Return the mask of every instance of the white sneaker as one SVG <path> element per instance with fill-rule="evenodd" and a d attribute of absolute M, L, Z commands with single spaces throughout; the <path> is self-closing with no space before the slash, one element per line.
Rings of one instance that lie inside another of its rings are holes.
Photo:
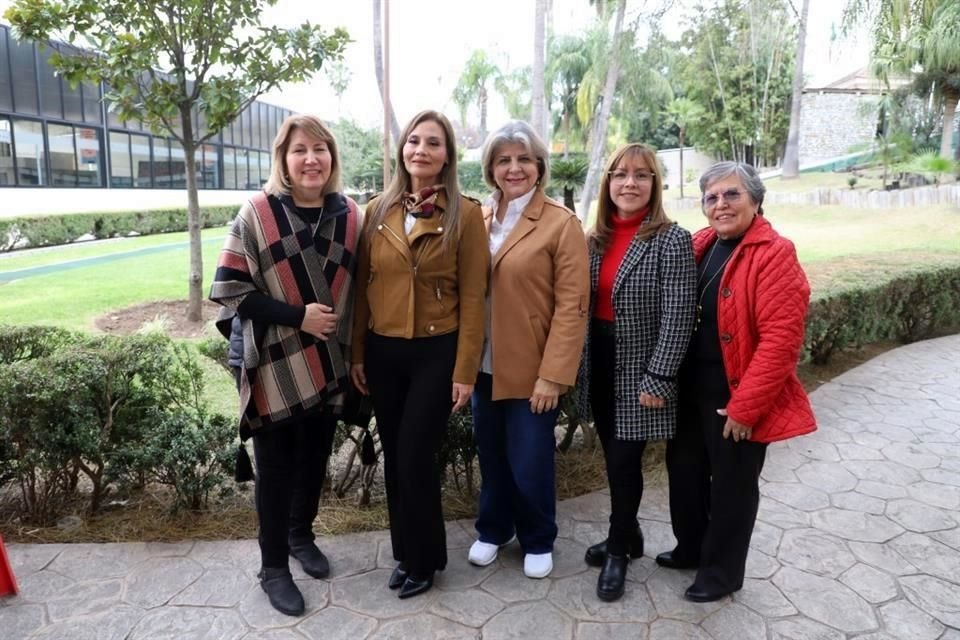
<path fill-rule="evenodd" d="M 546 578 L 552 571 L 553 567 L 552 552 L 540 554 L 526 554 L 524 558 L 524 574 L 529 578 Z"/>
<path fill-rule="evenodd" d="M 486 543 L 479 540 L 474 542 L 469 551 L 468 560 L 471 564 L 482 567 L 487 566 L 494 562 L 498 556 L 498 549 L 509 544 L 515 539 L 515 535 L 509 540 L 501 545 Z"/>

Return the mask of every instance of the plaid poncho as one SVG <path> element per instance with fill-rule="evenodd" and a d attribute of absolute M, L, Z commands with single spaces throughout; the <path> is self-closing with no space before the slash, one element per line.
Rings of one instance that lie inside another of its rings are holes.
<path fill-rule="evenodd" d="M 292 327 L 259 324 L 242 317 L 244 354 L 240 386 L 240 430 L 242 436 L 321 408 L 340 414 L 349 381 L 349 350 L 353 303 L 353 278 L 360 225 L 357 203 L 339 193 L 327 195 L 320 220 L 315 226 L 300 214 L 289 198 L 280 199 L 260 192 L 241 208 L 221 252 L 209 298 L 223 305 L 217 320 L 219 331 L 229 337 L 231 322 L 246 294 L 257 290 L 291 305 L 304 306 L 314 301 L 332 307 L 338 315 L 337 333 L 325 342 Z"/>

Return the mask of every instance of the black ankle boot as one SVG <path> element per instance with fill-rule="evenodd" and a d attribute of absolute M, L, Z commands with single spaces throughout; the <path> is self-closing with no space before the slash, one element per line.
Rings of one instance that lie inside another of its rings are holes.
<path fill-rule="evenodd" d="M 607 540 L 588 547 L 585 556 L 585 563 L 590 566 L 602 567 L 604 563 L 607 553 Z M 642 557 L 644 550 L 644 540 L 642 532 L 639 528 L 634 537 L 632 537 L 628 544 L 628 553 L 629 557 L 634 559 Z"/>
<path fill-rule="evenodd" d="M 608 602 L 612 602 L 617 600 L 623 596 L 625 589 L 625 582 L 627 567 L 630 559 L 626 556 L 619 556 L 608 554 L 599 575 L 597 587 L 597 596 L 602 600 Z"/>
<path fill-rule="evenodd" d="M 328 578 L 330 571 L 329 561 L 312 540 L 296 544 L 289 543 L 289 554 L 298 560 L 307 574 L 318 579 Z"/>
<path fill-rule="evenodd" d="M 288 568 L 262 568 L 259 574 L 261 587 L 267 595 L 272 606 L 282 613 L 292 616 L 299 616 L 303 614 L 305 609 L 304 601 L 301 593 L 296 585 Z"/>

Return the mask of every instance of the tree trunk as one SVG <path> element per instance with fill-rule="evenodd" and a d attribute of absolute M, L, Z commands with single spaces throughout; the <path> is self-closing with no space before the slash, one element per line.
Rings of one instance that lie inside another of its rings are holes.
<path fill-rule="evenodd" d="M 196 170 L 196 148 L 191 113 L 188 109 L 181 113 L 181 121 L 183 129 L 183 149 L 184 153 L 188 203 L 188 231 L 190 250 L 190 266 L 188 280 L 189 299 L 187 313 L 187 319 L 192 322 L 199 322 L 201 318 L 201 307 L 203 299 L 202 285 L 203 281 L 202 249 L 201 234 L 202 224 L 200 216 Z"/>
<path fill-rule="evenodd" d="M 607 128 L 617 83 L 620 71 L 621 57 L 622 27 L 624 21 L 626 0 L 618 0 L 609 63 L 600 106 L 591 135 L 588 173 L 583 189 L 580 209 L 577 213 L 582 221 L 586 220 L 602 166 L 603 157 L 606 149 L 606 140 Z"/>
<path fill-rule="evenodd" d="M 383 54 L 382 41 L 383 35 L 381 15 L 381 4 L 382 0 L 373 0 L 374 59 L 376 76 L 380 95 L 384 95 L 383 60 Z M 390 121 L 390 128 L 395 145 L 400 135 L 400 130 L 390 99 L 383 105 L 384 109 L 389 111 Z"/>
<path fill-rule="evenodd" d="M 534 128 L 544 141 L 548 143 L 545 90 L 545 30 L 547 10 L 547 0 L 536 0 L 534 31 L 534 53 L 531 84 L 532 119 Z"/>
<path fill-rule="evenodd" d="M 684 193 L 683 191 L 685 179 L 683 158 L 684 148 L 684 127 L 679 127 L 679 171 L 680 175 L 678 180 L 680 196 L 681 201 L 684 197 Z"/>
<path fill-rule="evenodd" d="M 951 158 L 952 141 L 953 135 L 954 123 L 960 92 L 948 91 L 945 86 L 944 91 L 944 106 L 940 152 L 940 156 L 946 158 Z"/>
<path fill-rule="evenodd" d="M 486 140 L 487 134 L 487 106 L 488 94 L 485 87 L 481 86 L 478 93 L 478 97 L 480 112 L 480 133 L 482 139 Z"/>
<path fill-rule="evenodd" d="M 809 6 L 809 0 L 803 0 L 799 22 L 799 30 L 792 88 L 791 109 L 790 121 L 782 171 L 783 179 L 797 178 L 799 174 L 799 130 L 801 115 L 803 79 L 803 64 L 805 52 L 805 43 L 807 28 L 807 21 Z"/>

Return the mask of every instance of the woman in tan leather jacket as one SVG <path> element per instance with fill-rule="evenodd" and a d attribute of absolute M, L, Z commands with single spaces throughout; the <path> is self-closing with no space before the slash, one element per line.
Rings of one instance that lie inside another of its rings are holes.
<path fill-rule="evenodd" d="M 477 376 L 483 342 L 484 308 L 489 266 L 485 229 L 479 204 L 460 195 L 453 128 L 445 116 L 435 111 L 423 111 L 413 118 L 402 134 L 396 162 L 397 171 L 384 193 L 368 204 L 360 242 L 351 372 L 355 387 L 371 396 L 384 455 L 384 467 L 393 554 L 398 563 L 387 584 L 404 599 L 426 591 L 432 586 L 434 572 L 445 568 L 447 557 L 436 456 L 450 413 L 464 407 L 471 396 Z"/>

